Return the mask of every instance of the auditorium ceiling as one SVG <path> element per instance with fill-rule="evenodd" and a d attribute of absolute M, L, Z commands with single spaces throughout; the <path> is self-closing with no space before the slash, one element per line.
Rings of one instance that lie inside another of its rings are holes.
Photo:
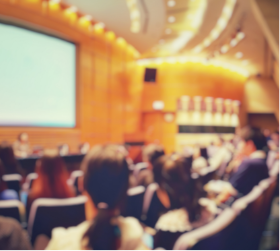
<path fill-rule="evenodd" d="M 65 0 L 64 2 L 77 7 L 81 12 L 91 15 L 96 21 L 101 22 L 110 30 L 114 31 L 116 35 L 124 38 L 138 50 L 141 54 L 141 59 L 157 60 L 184 61 L 188 60 L 199 61 L 207 63 L 212 62 L 216 64 L 229 64 L 246 70 L 249 75 L 265 74 L 269 70 L 267 64 L 269 55 L 272 55 L 270 46 L 252 8 L 252 0 L 116 0 Z M 265 2 L 260 0 L 256 0 L 259 2 L 264 6 Z M 277 33 L 278 27 L 273 32 Z M 269 0 L 275 4 L 274 0 Z"/>

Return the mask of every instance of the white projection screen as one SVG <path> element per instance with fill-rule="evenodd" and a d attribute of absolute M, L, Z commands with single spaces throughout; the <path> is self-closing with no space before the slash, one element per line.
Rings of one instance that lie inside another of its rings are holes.
<path fill-rule="evenodd" d="M 0 126 L 19 126 L 42 127 L 75 127 L 76 121 L 75 101 L 76 79 L 76 48 L 75 44 L 69 42 L 58 38 L 8 24 L 0 23 Z"/>

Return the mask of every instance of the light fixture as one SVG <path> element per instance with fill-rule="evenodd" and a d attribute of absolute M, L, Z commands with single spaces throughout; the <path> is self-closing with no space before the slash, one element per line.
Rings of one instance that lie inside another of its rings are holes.
<path fill-rule="evenodd" d="M 218 38 L 227 25 L 232 15 L 236 1 L 237 0 L 226 0 L 225 4 L 223 8 L 222 13 L 217 22 L 215 26 L 211 31 L 209 35 L 203 40 L 201 44 L 197 45 L 193 50 L 194 53 L 198 53 L 204 49 L 206 47 L 208 47 L 212 42 Z M 210 40 L 210 44 L 209 43 Z"/>
<path fill-rule="evenodd" d="M 140 11 L 138 7 L 137 0 L 126 0 L 127 6 L 130 14 L 131 24 L 130 28 L 131 32 L 136 33 L 140 32 L 141 28 L 141 24 L 140 19 L 141 21 L 141 15 Z"/>
<path fill-rule="evenodd" d="M 51 0 L 47 3 L 49 4 L 49 8 L 52 10 L 56 10 L 60 9 L 60 0 Z"/>
<path fill-rule="evenodd" d="M 168 27 L 165 31 L 166 34 L 171 34 L 172 32 L 173 31 L 169 28 Z"/>
<path fill-rule="evenodd" d="M 233 38 L 235 39 L 233 39 L 230 41 L 230 45 L 233 47 L 237 45 L 238 42 L 237 39 Z"/>
<path fill-rule="evenodd" d="M 235 57 L 239 59 L 243 57 L 243 53 L 241 52 L 237 52 L 235 55 Z"/>
<path fill-rule="evenodd" d="M 162 110 L 164 107 L 164 102 L 162 101 L 154 101 L 152 105 L 153 109 L 156 110 Z"/>
<path fill-rule="evenodd" d="M 237 36 L 236 37 L 239 41 L 243 39 L 245 36 L 246 35 L 242 32 L 238 32 Z"/>
<path fill-rule="evenodd" d="M 211 44 L 211 40 L 212 39 L 209 38 L 205 39 L 203 43 L 205 47 L 207 47 Z"/>
<path fill-rule="evenodd" d="M 243 59 L 242 64 L 246 66 L 247 64 L 248 66 L 249 61 L 248 60 L 244 60 Z"/>
<path fill-rule="evenodd" d="M 173 0 L 169 0 L 167 3 L 168 6 L 171 7 L 175 6 L 176 4 L 177 3 Z"/>
<path fill-rule="evenodd" d="M 226 53 L 228 51 L 229 47 L 228 45 L 223 45 L 221 48 L 221 52 L 224 53 Z"/>
<path fill-rule="evenodd" d="M 175 22 L 176 18 L 173 16 L 169 16 L 168 18 L 168 22 L 171 23 Z"/>

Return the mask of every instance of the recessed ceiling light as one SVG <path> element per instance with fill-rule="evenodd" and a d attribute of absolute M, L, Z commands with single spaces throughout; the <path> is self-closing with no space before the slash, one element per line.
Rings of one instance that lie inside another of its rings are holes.
<path fill-rule="evenodd" d="M 206 38 L 203 43 L 205 47 L 207 47 L 211 44 L 211 40 L 208 38 Z"/>
<path fill-rule="evenodd" d="M 166 34 L 171 34 L 172 32 L 173 31 L 169 28 L 168 27 L 165 31 Z"/>
<path fill-rule="evenodd" d="M 167 3 L 168 6 L 171 7 L 175 6 L 176 2 L 173 0 L 169 0 Z"/>
<path fill-rule="evenodd" d="M 243 53 L 241 52 L 237 52 L 235 55 L 235 57 L 239 59 L 243 57 Z"/>
<path fill-rule="evenodd" d="M 233 47 L 237 45 L 238 42 L 235 38 L 230 41 L 230 45 Z"/>
<path fill-rule="evenodd" d="M 222 53 L 226 53 L 227 52 L 229 48 L 228 45 L 225 45 L 221 47 L 221 51 Z"/>
<path fill-rule="evenodd" d="M 169 16 L 168 18 L 168 22 L 172 23 L 176 21 L 174 20 L 176 20 L 174 16 Z"/>
<path fill-rule="evenodd" d="M 242 40 L 245 36 L 246 35 L 242 32 L 238 32 L 237 36 L 235 37 L 239 40 Z"/>

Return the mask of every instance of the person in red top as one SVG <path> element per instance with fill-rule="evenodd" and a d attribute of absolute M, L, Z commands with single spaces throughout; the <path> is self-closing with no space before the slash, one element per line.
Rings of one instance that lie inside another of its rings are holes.
<path fill-rule="evenodd" d="M 35 170 L 38 175 L 38 178 L 34 180 L 33 184 L 28 196 L 27 203 L 27 217 L 33 201 L 39 198 L 69 198 L 75 196 L 74 190 L 69 187 L 67 183 L 68 176 L 69 176 L 67 171 L 66 166 L 62 158 L 58 155 L 56 150 L 52 151 L 51 150 L 45 154 L 42 158 L 37 161 Z"/>

